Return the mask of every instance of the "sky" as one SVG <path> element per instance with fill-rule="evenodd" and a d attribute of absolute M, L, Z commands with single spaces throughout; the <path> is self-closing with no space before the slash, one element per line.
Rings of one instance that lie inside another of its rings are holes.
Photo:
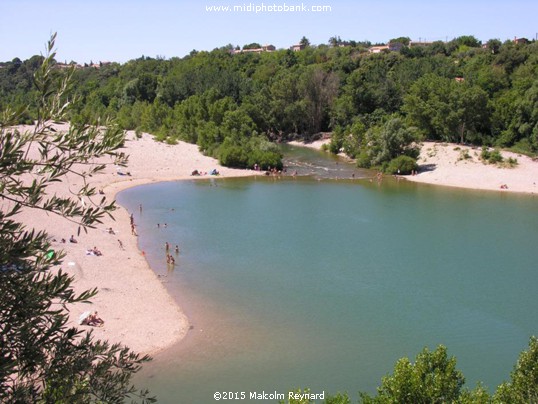
<path fill-rule="evenodd" d="M 201 0 L 197 1 L 167 0 L 0 0 L 0 61 L 9 61 L 16 57 L 25 60 L 34 55 L 45 53 L 45 45 L 51 34 L 57 32 L 57 61 L 85 63 L 103 61 L 125 62 L 144 56 L 169 58 L 185 56 L 193 50 L 210 50 L 230 44 L 242 46 L 249 43 L 272 44 L 278 48 L 287 48 L 296 43 L 304 36 L 313 44 L 327 44 L 330 37 L 338 36 L 343 40 L 368 40 L 374 43 L 384 43 L 393 38 L 406 36 L 416 41 L 450 40 L 461 35 L 472 35 L 484 42 L 493 38 L 504 40 L 522 37 L 534 39 L 538 34 L 538 0 L 439 0 L 420 1 L 374 0 Z M 217 6 L 230 6 L 230 12 L 209 10 Z M 239 6 L 244 11 L 234 11 L 233 6 Z"/>

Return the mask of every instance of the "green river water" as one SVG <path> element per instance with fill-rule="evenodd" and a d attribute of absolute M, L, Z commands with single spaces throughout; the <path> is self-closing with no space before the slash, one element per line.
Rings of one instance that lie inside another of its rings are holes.
<path fill-rule="evenodd" d="M 309 387 L 313 393 L 348 392 L 355 402 L 359 391 L 373 393 L 384 375 L 391 371 L 398 357 L 414 357 L 425 345 L 432 349 L 443 343 L 455 357 L 470 389 L 480 380 L 491 391 L 508 376 L 520 352 L 527 347 L 530 336 L 538 334 L 538 202 L 535 196 L 510 195 L 498 192 L 476 192 L 414 184 L 389 178 L 380 183 L 359 178 L 373 175 L 345 163 L 305 149 L 288 150 L 288 173 L 297 170 L 299 177 L 223 179 L 161 183 L 134 188 L 121 193 L 117 200 L 135 215 L 140 235 L 140 248 L 145 251 L 151 265 L 188 316 L 193 327 L 178 345 L 160 354 L 140 373 L 136 384 L 146 386 L 164 403 L 214 403 L 214 392 L 246 393 L 246 403 L 251 392 L 287 393 L 291 389 Z M 164 245 L 166 241 L 181 248 L 175 269 L 166 268 Z M 142 215 L 137 212 L 140 202 L 144 207 Z M 156 223 L 168 223 L 158 229 Z"/>

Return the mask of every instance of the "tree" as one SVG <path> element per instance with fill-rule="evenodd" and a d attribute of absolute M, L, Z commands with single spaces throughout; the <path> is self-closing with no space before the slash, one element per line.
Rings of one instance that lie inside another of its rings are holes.
<path fill-rule="evenodd" d="M 28 229 L 16 219 L 21 209 L 35 209 L 58 215 L 78 224 L 84 229 L 94 227 L 106 215 L 111 215 L 116 205 L 103 199 L 93 202 L 96 192 L 87 182 L 88 177 L 99 173 L 106 166 L 102 159 L 107 157 L 116 164 L 125 165 L 127 158 L 120 151 L 124 141 L 123 131 L 108 123 L 99 128 L 83 124 L 72 125 L 67 133 L 55 132 L 52 123 L 64 119 L 72 104 L 65 101 L 74 69 L 57 83 L 53 80 L 55 33 L 48 42 L 47 53 L 34 77 L 39 96 L 37 110 L 37 121 L 34 130 L 21 133 L 13 125 L 23 111 L 5 111 L 0 117 L 0 198 L 2 202 L 0 214 L 0 282 L 2 289 L 0 296 L 0 401 L 28 403 L 39 402 L 76 403 L 102 402 L 123 403 L 126 398 L 140 397 L 144 402 L 155 401 L 147 396 L 147 391 L 137 391 L 130 383 L 131 377 L 149 357 L 141 356 L 118 344 L 111 345 L 106 341 L 95 341 L 91 333 L 83 333 L 75 327 L 67 327 L 69 305 L 78 302 L 86 302 L 96 294 L 96 288 L 77 295 L 73 289 L 73 278 L 57 268 L 64 256 L 62 252 L 52 250 L 47 232 Z M 67 175 L 77 175 L 83 182 L 73 197 L 49 196 L 47 190 L 52 183 L 64 180 Z"/>
<path fill-rule="evenodd" d="M 373 166 L 381 166 L 400 156 L 406 155 L 415 161 L 418 156 L 419 152 L 417 147 L 412 144 L 420 140 L 416 128 L 407 126 L 401 118 L 395 115 L 390 117 L 387 121 L 382 124 L 371 127 L 365 134 L 361 147 L 361 152 L 358 161 L 359 166 L 367 168 Z"/>
<path fill-rule="evenodd" d="M 491 51 L 492 54 L 497 54 L 502 45 L 502 42 L 498 39 L 490 39 L 487 43 L 487 49 Z"/>
<path fill-rule="evenodd" d="M 485 131 L 489 118 L 488 98 L 486 92 L 477 86 L 432 74 L 428 74 L 415 82 L 404 100 L 403 111 L 407 113 L 410 122 L 421 130 L 428 138 L 441 140 L 449 142 L 459 142 L 464 143 L 466 134 L 473 140 L 481 133 Z"/>
<path fill-rule="evenodd" d="M 332 36 L 334 37 L 330 37 L 328 41 L 329 45 L 333 47 L 337 47 L 344 43 L 343 42 L 340 37 L 341 36 Z"/>
<path fill-rule="evenodd" d="M 521 353 L 517 362 L 511 374 L 511 381 L 501 384 L 498 388 L 493 398 L 495 403 L 538 403 L 538 339 L 534 336 L 530 338 L 529 349 Z"/>
<path fill-rule="evenodd" d="M 317 66 L 313 66 L 305 71 L 300 80 L 300 88 L 306 108 L 306 115 L 305 116 L 308 127 L 307 126 L 308 133 L 315 133 L 323 130 L 323 122 L 327 115 L 338 92 L 339 84 L 339 80 L 337 75 L 331 72 L 327 73 Z"/>
<path fill-rule="evenodd" d="M 300 41 L 299 43 L 302 47 L 306 48 L 311 46 L 310 41 L 304 36 L 303 36 Z"/>
<path fill-rule="evenodd" d="M 417 356 L 414 363 L 407 358 L 403 358 L 397 361 L 392 375 L 385 376 L 382 380 L 381 386 L 377 388 L 377 396 L 373 397 L 361 392 L 362 401 L 367 404 L 382 403 L 437 403 L 456 402 L 462 392 L 462 388 L 464 384 L 464 376 L 456 367 L 456 358 L 447 356 L 447 348 L 441 345 L 433 352 L 425 348 Z"/>
<path fill-rule="evenodd" d="M 399 38 L 394 38 L 390 40 L 389 39 L 389 43 L 400 43 L 405 46 L 409 46 L 411 39 L 408 37 L 397 37 Z"/>
<path fill-rule="evenodd" d="M 245 44 L 243 47 L 244 50 L 253 49 L 259 49 L 263 47 L 258 43 L 251 43 L 249 44 Z"/>

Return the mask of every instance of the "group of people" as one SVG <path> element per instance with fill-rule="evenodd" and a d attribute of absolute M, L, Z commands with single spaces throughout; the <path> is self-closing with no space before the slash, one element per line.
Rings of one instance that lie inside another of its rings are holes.
<path fill-rule="evenodd" d="M 165 242 L 165 249 L 166 253 L 167 261 L 168 264 L 175 265 L 175 259 L 170 252 L 170 244 L 167 242 Z M 179 247 L 176 243 L 174 250 L 176 255 L 179 254 Z"/>
<path fill-rule="evenodd" d="M 75 243 L 75 244 L 79 242 L 74 238 L 74 235 L 71 235 L 70 239 L 69 237 L 69 242 L 71 243 Z M 65 238 L 61 238 L 60 243 L 65 244 L 67 242 Z M 52 240 L 56 242 L 56 239 L 54 239 Z"/>
<path fill-rule="evenodd" d="M 101 256 L 103 255 L 101 251 L 95 246 L 91 249 L 88 249 L 86 252 L 87 255 Z"/>
<path fill-rule="evenodd" d="M 95 246 L 93 248 L 89 249 L 86 250 L 86 255 L 101 256 L 103 255 L 101 251 Z M 69 237 L 69 242 L 75 244 L 79 242 L 75 239 L 74 235 L 71 235 L 70 239 Z M 67 243 L 66 242 L 66 239 L 63 238 L 59 241 L 63 244 Z M 112 234 L 115 234 L 111 227 L 107 231 Z M 117 240 L 120 242 L 120 246 L 123 247 L 123 246 L 120 240 Z M 57 239 L 53 239 L 54 242 Z"/>
<path fill-rule="evenodd" d="M 191 172 L 191 176 L 196 176 L 211 175 L 216 176 L 220 175 L 219 171 L 216 169 L 212 169 L 209 173 L 200 171 L 197 169 L 196 169 Z"/>
<path fill-rule="evenodd" d="M 80 317 L 79 320 L 79 324 L 82 325 L 95 326 L 100 327 L 104 325 L 104 320 L 103 320 L 98 316 L 98 312 L 94 311 L 93 313 L 87 312 L 83 313 Z"/>

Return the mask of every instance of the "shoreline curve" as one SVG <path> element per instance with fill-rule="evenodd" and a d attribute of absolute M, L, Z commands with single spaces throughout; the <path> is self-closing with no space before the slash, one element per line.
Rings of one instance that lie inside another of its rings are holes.
<path fill-rule="evenodd" d="M 83 331 L 92 331 L 95 339 L 105 339 L 112 343 L 120 343 L 141 354 L 155 354 L 179 342 L 189 331 L 189 321 L 179 305 L 169 293 L 155 273 L 138 247 L 138 237 L 131 233 L 130 214 L 133 213 L 136 228 L 137 212 L 129 212 L 119 204 L 113 219 L 106 217 L 94 229 L 78 232 L 78 225 L 56 215 L 30 209 L 24 210 L 17 217 L 28 227 L 47 231 L 53 240 L 52 247 L 57 250 L 63 250 L 66 254 L 60 269 L 75 277 L 73 288 L 77 294 L 96 287 L 99 293 L 91 300 L 91 304 L 75 304 L 70 307 L 70 325 L 75 325 Z M 138 138 L 133 131 L 127 131 L 124 151 L 129 157 L 128 166 L 121 169 L 112 165 L 106 167 L 103 172 L 89 179 L 89 184 L 98 190 L 102 190 L 108 201 L 114 200 L 119 192 L 132 187 L 151 183 L 201 178 L 189 175 L 195 169 L 206 173 L 217 167 L 221 177 L 240 177 L 257 175 L 255 171 L 233 169 L 220 166 L 215 159 L 202 155 L 197 146 L 183 142 L 171 145 L 155 141 L 152 135 L 144 133 Z M 81 184 L 80 178 L 69 175 L 60 183 L 53 184 L 47 190 L 49 194 L 65 195 Z M 105 323 L 102 327 L 78 326 L 78 317 L 86 311 L 97 311 Z M 87 255 L 87 250 L 96 247 L 102 252 L 102 256 Z M 68 123 L 54 125 L 56 130 L 68 130 Z M 72 234 L 78 243 L 61 243 L 62 239 L 68 240 Z M 31 130 L 32 126 L 20 126 L 19 131 Z M 95 201 L 102 196 L 97 195 Z M 112 228 L 113 234 L 108 231 Z"/>

